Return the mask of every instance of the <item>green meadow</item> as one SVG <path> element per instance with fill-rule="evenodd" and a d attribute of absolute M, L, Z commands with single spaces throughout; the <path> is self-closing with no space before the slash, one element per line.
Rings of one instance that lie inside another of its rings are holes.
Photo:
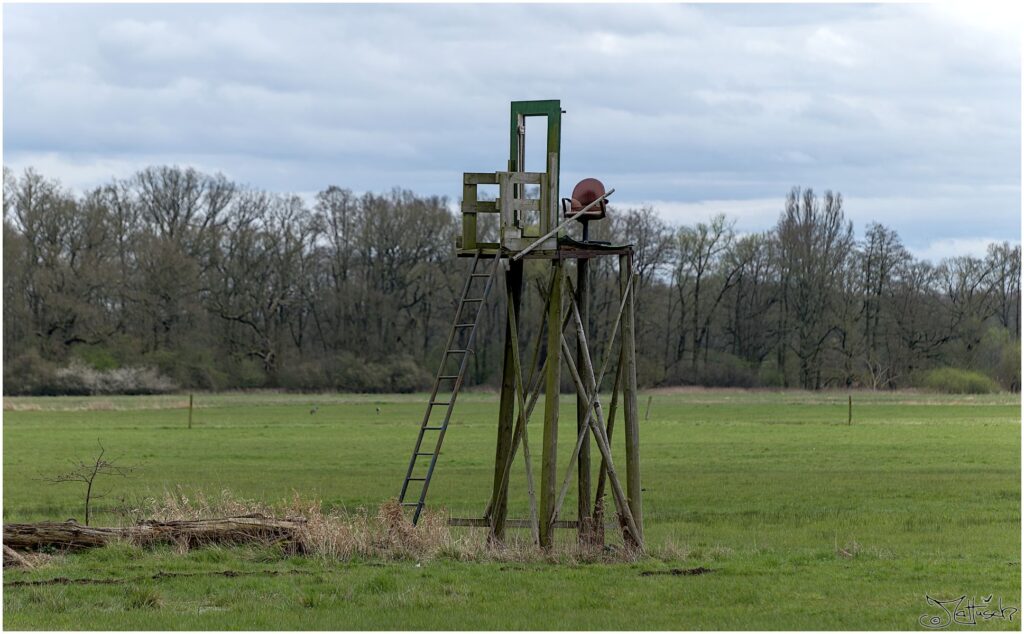
<path fill-rule="evenodd" d="M 921 629 L 921 615 L 944 615 L 925 595 L 944 600 L 965 596 L 1020 608 L 1021 403 L 1019 395 L 956 396 L 854 392 L 852 424 L 847 425 L 847 394 L 724 390 L 644 392 L 640 400 L 645 532 L 650 555 L 631 563 L 502 563 L 453 560 L 342 562 L 286 555 L 269 548 L 204 547 L 181 555 L 170 548 L 136 549 L 125 545 L 57 557 L 33 570 L 4 571 L 4 628 L 29 629 Z M 3 514 L 5 523 L 83 518 L 81 486 L 45 482 L 74 459 L 94 456 L 100 441 L 117 462 L 134 468 L 129 477 L 100 480 L 94 525 L 122 522 L 116 508 L 176 489 L 273 502 L 298 494 L 331 509 L 372 508 L 398 493 L 425 402 L 425 395 L 299 395 L 263 393 L 197 395 L 190 430 L 186 396 L 3 399 Z M 489 392 L 461 395 L 427 502 L 458 517 L 481 517 L 491 489 L 497 397 Z M 575 439 L 574 398 L 564 396 L 559 446 L 566 459 Z M 524 477 L 518 461 L 513 475 L 510 517 L 528 517 Z M 976 625 L 952 624 L 953 629 L 1020 629 L 1020 612 L 1010 620 L 978 616 Z M 573 516 L 576 504 L 570 493 L 563 515 Z M 531 428 L 538 439 L 542 418 L 536 413 Z M 670 574 L 699 568 L 708 570 L 698 575 Z M 612 443 L 622 452 L 621 426 Z"/>

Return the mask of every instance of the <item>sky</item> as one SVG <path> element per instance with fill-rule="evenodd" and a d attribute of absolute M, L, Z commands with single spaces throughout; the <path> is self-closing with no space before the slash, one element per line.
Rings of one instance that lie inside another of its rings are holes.
<path fill-rule="evenodd" d="M 840 191 L 858 236 L 872 220 L 891 226 L 919 258 L 982 253 L 989 241 L 1021 241 L 1021 82 L 1019 25 L 991 11 L 978 13 L 961 5 L 258 5 L 4 4 L 3 9 L 3 164 L 19 172 L 29 166 L 79 191 L 157 164 L 188 165 L 259 188 L 310 195 L 330 185 L 380 193 L 396 186 L 458 200 L 462 172 L 505 170 L 511 100 L 560 99 L 563 109 L 561 194 L 582 177 L 595 176 L 614 189 L 617 206 L 652 204 L 667 222 L 690 224 L 724 212 L 742 234 L 773 227 L 790 187 Z"/>

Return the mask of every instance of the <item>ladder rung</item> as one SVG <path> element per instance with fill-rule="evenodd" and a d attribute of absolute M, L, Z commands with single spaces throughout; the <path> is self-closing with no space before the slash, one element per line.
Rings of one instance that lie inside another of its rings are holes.
<path fill-rule="evenodd" d="M 424 481 L 427 479 L 424 477 L 410 477 L 406 479 L 409 481 Z"/>
<path fill-rule="evenodd" d="M 462 323 L 460 324 L 456 324 L 455 327 L 457 328 L 472 327 L 476 324 L 472 323 Z"/>
<path fill-rule="evenodd" d="M 421 429 L 428 431 L 435 431 L 445 429 L 445 427 L 424 427 Z"/>
<path fill-rule="evenodd" d="M 442 375 L 437 377 L 439 380 L 452 379 L 457 379 L 459 375 Z"/>
<path fill-rule="evenodd" d="M 416 452 L 416 454 L 414 455 L 421 456 L 431 456 L 435 455 L 434 452 Z"/>
<path fill-rule="evenodd" d="M 463 354 L 468 353 L 473 351 L 469 349 L 450 349 L 445 352 L 448 353 L 461 353 Z"/>
<path fill-rule="evenodd" d="M 489 273 L 479 274 L 481 273 L 475 273 L 471 274 L 471 277 L 480 278 L 486 278 L 491 276 L 491 274 Z"/>
<path fill-rule="evenodd" d="M 449 405 L 450 403 L 451 402 L 434 401 L 430 401 L 430 405 Z"/>
<path fill-rule="evenodd" d="M 484 298 L 463 298 L 462 301 L 463 303 L 474 302 L 480 302 L 484 301 Z"/>

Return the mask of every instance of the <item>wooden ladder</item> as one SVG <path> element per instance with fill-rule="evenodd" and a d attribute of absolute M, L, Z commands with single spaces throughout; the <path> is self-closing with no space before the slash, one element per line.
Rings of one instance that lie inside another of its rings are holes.
<path fill-rule="evenodd" d="M 476 330 L 487 298 L 492 288 L 501 260 L 500 253 L 495 255 L 488 272 L 478 273 L 478 266 L 482 263 L 481 251 L 477 250 L 458 304 L 453 323 L 422 421 L 399 498 L 402 507 L 414 508 L 412 523 L 417 523 L 425 503 L 425 499 L 443 442 L 473 349 Z M 468 297 L 475 279 L 486 279 L 481 297 Z M 431 422 L 435 406 L 444 407 L 444 416 L 440 422 Z M 430 460 L 425 472 L 416 472 L 421 458 Z M 455 359 L 459 365 L 457 371 L 452 375 L 449 366 L 450 359 Z M 425 437 L 435 433 L 437 438 L 427 441 L 424 451 Z M 409 487 L 412 482 L 420 483 L 418 496 L 415 487 Z M 445 400 L 438 400 L 439 392 L 448 394 Z M 446 383 L 449 389 L 441 391 L 442 382 Z"/>

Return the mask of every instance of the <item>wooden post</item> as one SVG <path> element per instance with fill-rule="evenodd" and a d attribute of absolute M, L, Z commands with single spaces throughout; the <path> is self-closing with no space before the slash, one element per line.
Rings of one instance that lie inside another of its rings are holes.
<path fill-rule="evenodd" d="M 553 544 L 553 526 L 551 522 L 554 513 L 557 491 L 557 448 L 561 355 L 561 338 L 562 276 L 563 262 L 556 259 L 551 263 L 555 269 L 550 292 L 550 303 L 548 309 L 547 354 L 545 392 L 545 416 L 543 433 L 540 506 L 540 546 L 548 550 Z"/>
<path fill-rule="evenodd" d="M 628 503 L 639 533 L 639 538 L 643 541 L 643 527 L 639 453 L 639 423 L 637 397 L 636 360 L 634 333 L 635 329 L 635 300 L 636 290 L 634 286 L 627 300 L 621 324 L 621 352 L 624 372 L 623 381 L 623 407 L 625 435 L 627 490 Z M 627 294 L 632 268 L 632 255 L 621 255 L 619 259 L 620 277 L 620 289 L 623 294 Z"/>
<path fill-rule="evenodd" d="M 653 395 L 649 395 L 646 407 L 645 412 L 644 420 L 646 421 L 649 419 L 649 415 L 652 402 L 653 398 Z"/>
<path fill-rule="evenodd" d="M 588 425 L 587 420 L 590 408 L 588 401 L 577 394 L 577 435 L 581 434 L 583 438 L 578 457 L 578 535 L 580 543 L 590 543 L 594 538 L 591 523 L 591 510 L 590 506 L 591 492 L 590 438 L 584 431 Z M 576 360 L 577 368 L 583 367 L 586 352 L 584 342 L 590 331 L 590 300 L 588 259 L 582 258 L 577 260 L 576 302 L 582 323 L 582 332 L 577 333 Z M 583 223 L 586 234 L 587 223 Z"/>
<path fill-rule="evenodd" d="M 189 395 L 188 418 L 188 428 L 190 429 L 192 428 L 193 408 L 193 395 L 191 392 Z"/>
<path fill-rule="evenodd" d="M 517 439 L 513 429 L 513 418 L 516 400 L 516 388 L 521 376 L 516 363 L 518 322 L 520 313 L 523 271 L 523 263 L 510 261 L 506 275 L 507 305 L 514 307 L 514 316 L 507 310 L 506 325 L 506 338 L 502 379 L 502 388 L 499 412 L 498 444 L 496 452 L 494 489 L 491 510 L 494 518 L 490 537 L 500 541 L 504 539 L 505 520 L 507 516 L 508 478 L 504 470 L 507 465 L 510 469 Z M 509 172 L 523 171 L 525 160 L 525 119 L 519 115 L 514 115 L 516 130 L 510 150 Z M 512 185 L 511 191 L 506 187 L 498 187 L 503 198 L 501 208 L 505 209 L 509 203 L 508 198 L 521 196 L 522 185 Z M 502 243 L 502 228 L 499 226 L 499 243 Z"/>
<path fill-rule="evenodd" d="M 848 396 L 848 425 L 852 425 L 852 394 Z"/>
<path fill-rule="evenodd" d="M 514 410 L 516 401 L 516 385 L 515 376 L 513 326 L 510 315 L 506 320 L 506 328 L 503 369 L 499 409 L 495 465 L 492 495 L 489 507 L 493 521 L 492 539 L 500 541 L 504 539 L 507 512 L 508 480 L 505 476 L 505 466 L 513 445 Z M 512 263 L 505 275 L 507 302 L 514 307 L 518 322 L 522 292 L 523 262 Z"/>

